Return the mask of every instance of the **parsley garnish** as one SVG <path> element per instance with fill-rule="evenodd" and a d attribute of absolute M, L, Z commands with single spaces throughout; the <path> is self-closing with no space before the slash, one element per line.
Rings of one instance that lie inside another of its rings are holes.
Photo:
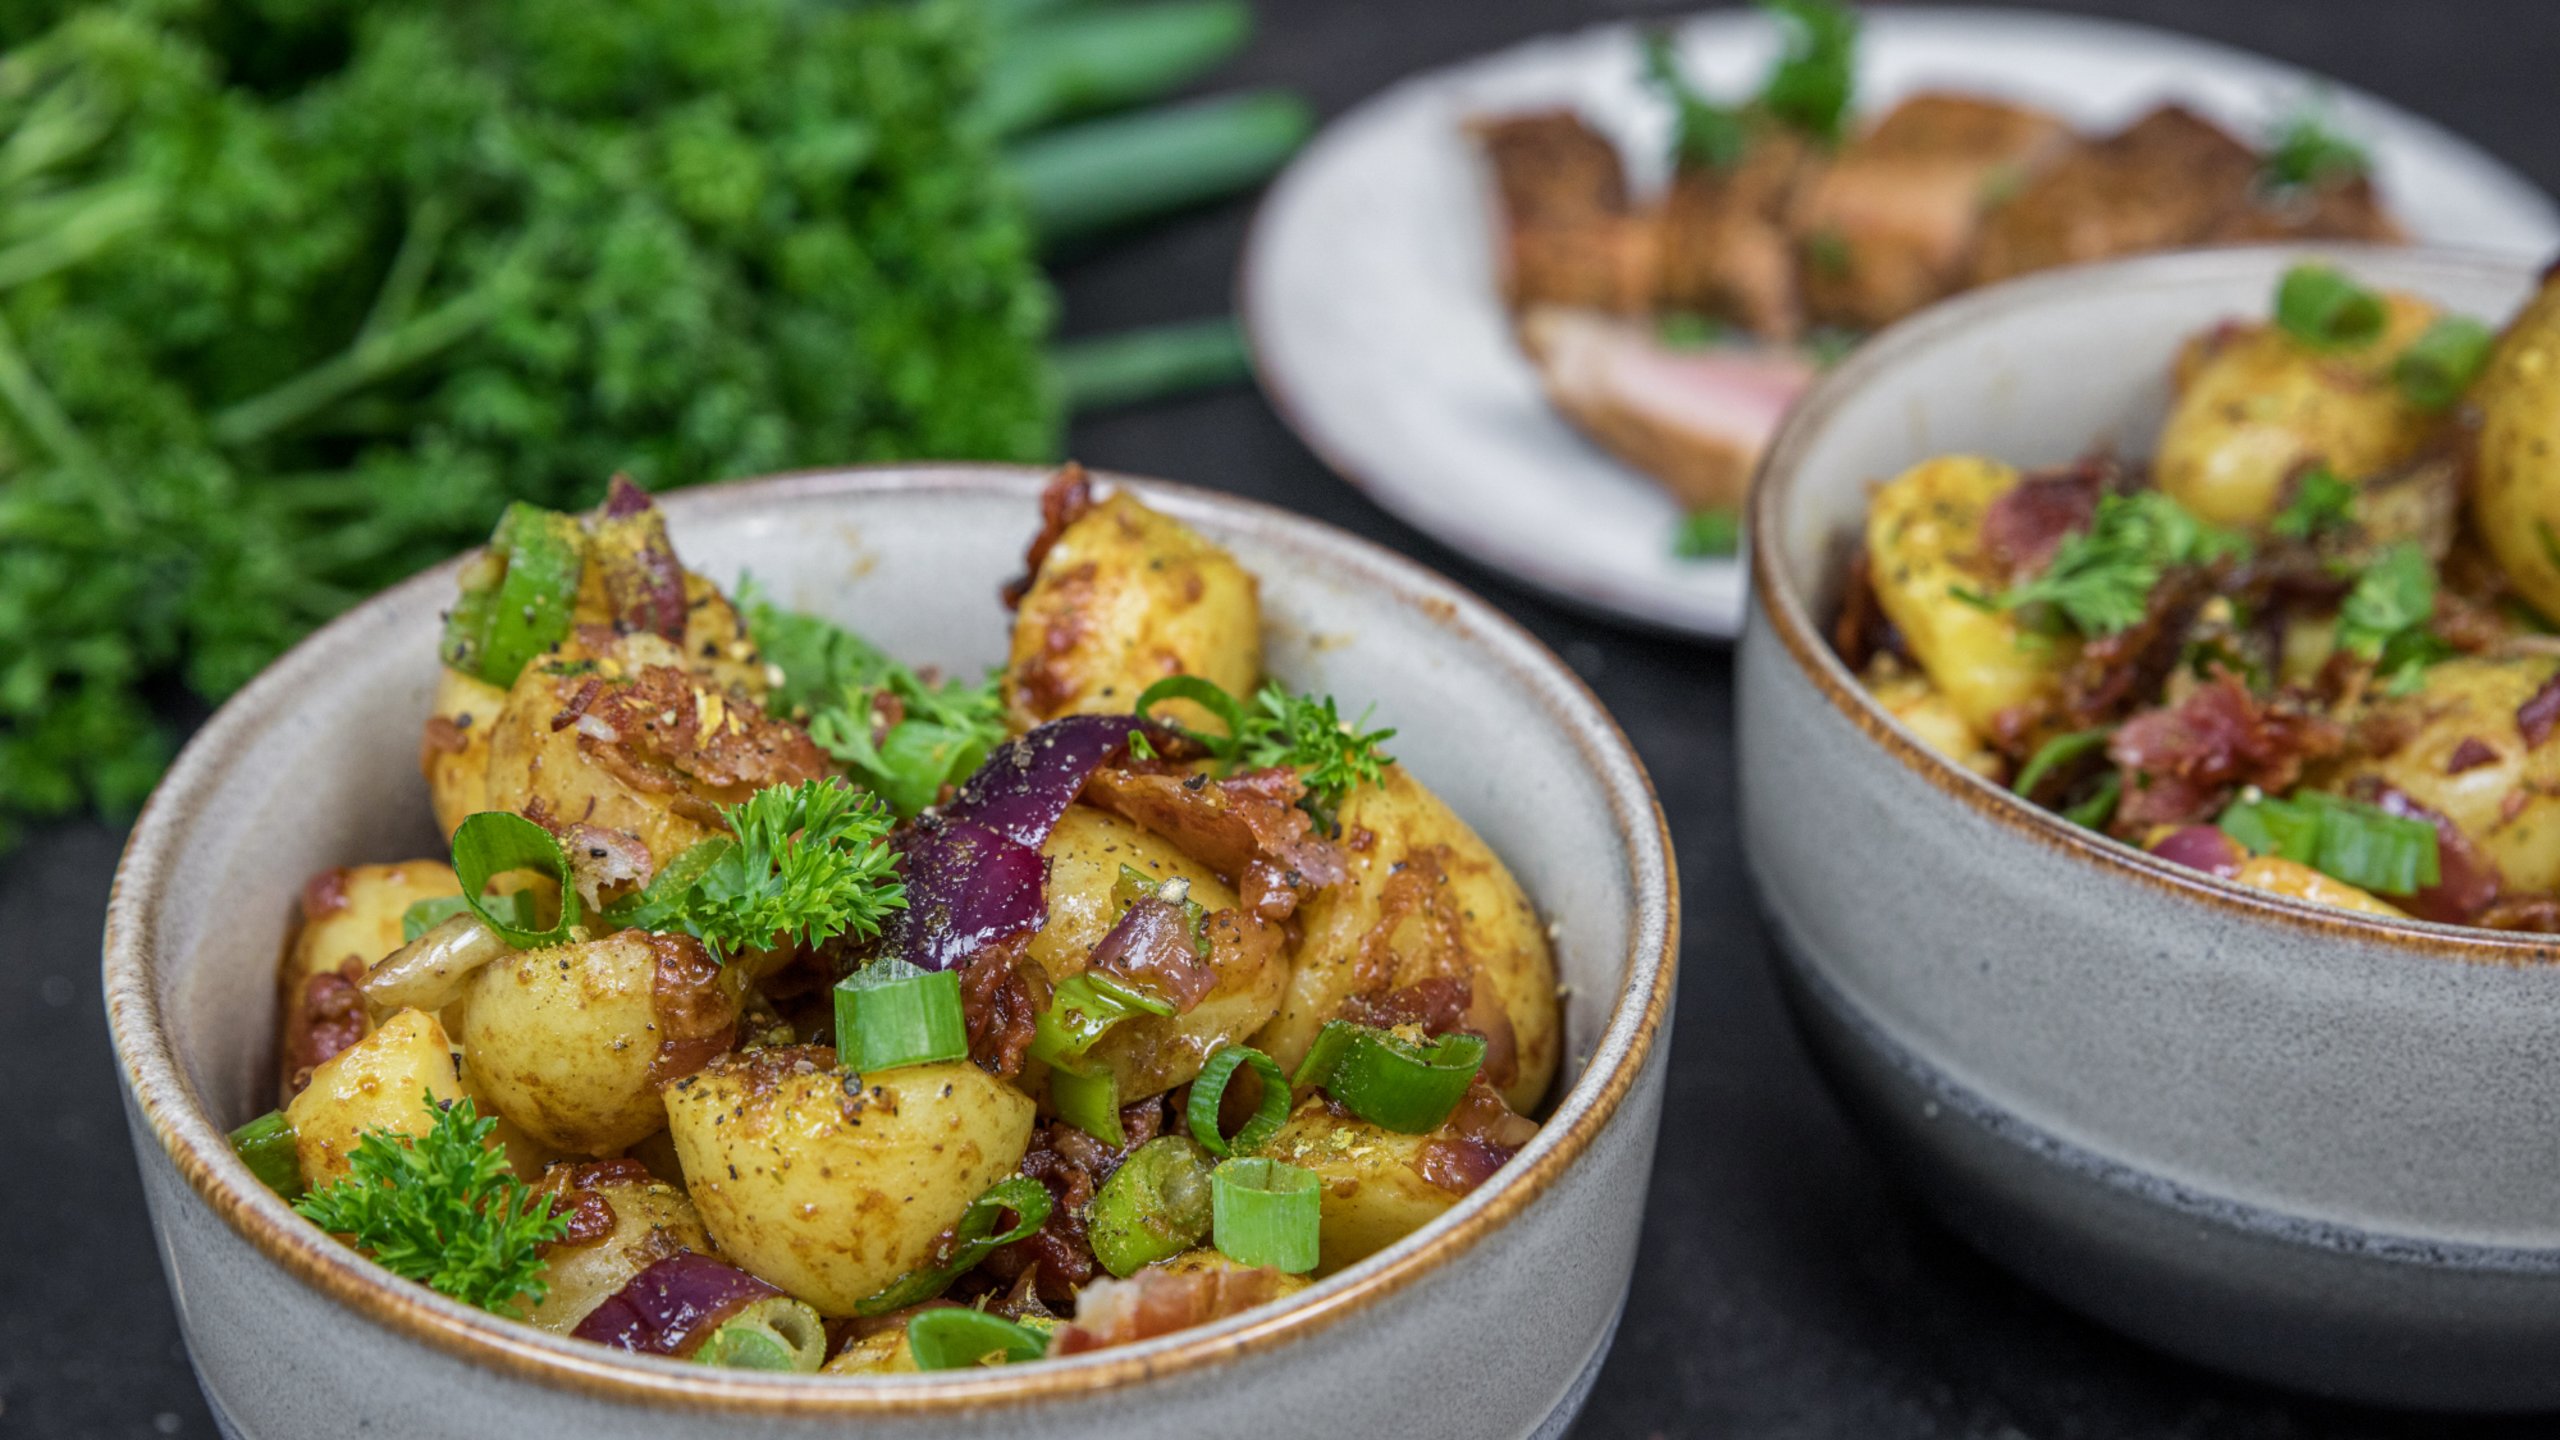
<path fill-rule="evenodd" d="M 2324 465 L 2317 465 L 2301 474 L 2292 497 L 2271 523 L 2272 532 L 2281 537 L 2305 541 L 2325 531 L 2349 525 L 2357 489 L 2337 476 Z"/>
<path fill-rule="evenodd" d="M 2388 692 L 2396 696 L 2411 693 L 2423 682 L 2424 668 L 2450 655 L 2450 649 L 2429 627 L 2436 603 L 2436 576 L 2425 552 L 2412 542 L 2397 544 L 2361 573 L 2340 608 L 2336 634 L 2339 647 L 2371 662 L 2388 677 Z"/>
<path fill-rule="evenodd" d="M 1684 516 L 1675 529 L 1671 548 L 1674 556 L 1685 561 L 1729 557 L 1735 554 L 1739 546 L 1741 519 L 1738 511 L 1729 507 L 1692 512 Z"/>
<path fill-rule="evenodd" d="M 742 580 L 739 606 L 760 653 L 783 677 L 768 702 L 775 713 L 803 720 L 813 740 L 903 816 L 911 816 L 937 801 L 945 784 L 957 784 L 978 768 L 1007 734 L 998 680 L 994 673 L 974 684 L 957 680 L 933 683 L 853 633 L 819 618 L 783 610 Z M 877 718 L 886 707 L 900 717 L 881 731 Z"/>
<path fill-rule="evenodd" d="M 539 1303 L 546 1294 L 540 1245 L 563 1237 L 567 1223 L 508 1170 L 504 1152 L 488 1144 L 497 1118 L 479 1118 L 469 1098 L 442 1107 L 427 1093 L 423 1098 L 434 1122 L 422 1136 L 375 1128 L 365 1133 L 348 1159 L 354 1175 L 304 1195 L 293 1203 L 296 1211 L 331 1233 L 344 1235 L 382 1267 L 464 1303 L 505 1315 L 517 1315 L 521 1303 Z"/>
<path fill-rule="evenodd" d="M 2260 170 L 2261 183 L 2272 189 L 2283 190 L 2318 187 L 2358 178 L 2370 172 L 2370 157 L 2361 145 L 2330 127 L 2325 106 L 2311 101 L 2297 108 L 2278 126 Z"/>
<path fill-rule="evenodd" d="M 1284 766 L 1297 770 L 1305 789 L 1299 805 L 1329 831 L 1341 803 L 1359 786 L 1381 784 L 1385 765 L 1393 761 L 1380 747 L 1397 733 L 1393 728 L 1366 731 L 1367 712 L 1353 725 L 1342 721 L 1334 698 L 1295 695 L 1274 682 L 1266 682 L 1247 709 L 1210 680 L 1179 674 L 1153 684 L 1138 699 L 1133 712 L 1145 718 L 1153 705 L 1169 699 L 1186 699 L 1215 713 L 1227 725 L 1227 735 L 1188 734 L 1225 765 L 1256 769 Z"/>
<path fill-rule="evenodd" d="M 1853 10 L 1829 0 L 1758 0 L 1782 30 L 1783 49 L 1756 99 L 1743 106 L 1721 105 L 1709 99 L 1691 83 L 1679 65 L 1676 44 L 1667 32 L 1651 31 L 1642 38 L 1643 81 L 1674 107 L 1674 158 L 1680 165 L 1713 169 L 1731 168 L 1748 151 L 1756 123 L 1771 122 L 1790 127 L 1825 144 L 1837 144 L 1845 131 L 1854 84 L 1858 17 Z"/>
<path fill-rule="evenodd" d="M 1750 143 L 1748 125 L 1742 110 L 1710 102 L 1692 85 L 1680 67 L 1675 42 L 1669 34 L 1655 30 L 1642 37 L 1643 77 L 1646 84 L 1674 107 L 1674 159 L 1683 166 L 1712 169 L 1727 169 L 1739 161 Z"/>
<path fill-rule="evenodd" d="M 895 821 L 877 796 L 836 782 L 811 781 L 767 788 L 722 813 L 733 834 L 700 842 L 675 858 L 641 894 L 608 912 L 608 918 L 626 927 L 693 935 L 723 961 L 743 950 L 766 948 L 787 937 L 806 948 L 847 932 L 866 939 L 877 935 L 888 913 L 906 908 L 905 888 L 896 875 L 886 838 Z"/>
<path fill-rule="evenodd" d="M 2062 540 L 2045 572 L 1992 597 L 1959 590 L 1960 597 L 2002 612 L 2028 610 L 2056 618 L 2087 636 L 2118 633 L 2142 620 L 2152 591 L 2168 569 L 2246 554 L 2249 545 L 2244 537 L 2203 523 L 2162 492 L 2103 495 L 2089 527 Z"/>

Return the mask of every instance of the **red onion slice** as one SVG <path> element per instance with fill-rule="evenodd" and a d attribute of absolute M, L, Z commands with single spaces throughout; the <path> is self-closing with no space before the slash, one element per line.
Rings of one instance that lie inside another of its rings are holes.
<path fill-rule="evenodd" d="M 2152 853 L 2170 861 L 2226 879 L 2236 877 L 2249 852 L 2236 840 L 2212 824 L 2191 824 L 2172 831 L 2152 847 Z"/>
<path fill-rule="evenodd" d="M 1149 897 L 1136 900 L 1091 952 L 1087 968 L 1130 982 L 1139 990 L 1170 1002 L 1180 1014 L 1190 1012 L 1215 987 L 1217 976 L 1195 948 L 1193 926 L 1186 908 L 1161 898 Z"/>
<path fill-rule="evenodd" d="M 1050 722 L 999 747 L 941 811 L 947 818 L 978 823 L 1034 850 L 1041 846 L 1093 772 L 1124 753 L 1133 731 L 1144 731 L 1159 751 L 1171 751 L 1183 743 L 1172 731 L 1128 715 L 1074 715 Z"/>
<path fill-rule="evenodd" d="M 576 1338 L 623 1350 L 660 1355 L 683 1355 L 707 1338 L 719 1325 L 748 1305 L 784 1294 L 778 1287 L 709 1256 L 686 1250 L 649 1266 L 591 1312 L 572 1332 Z"/>
<path fill-rule="evenodd" d="M 900 841 L 908 904 L 891 927 L 889 951 L 927 970 L 951 969 L 986 945 L 1037 928 L 1045 918 L 1046 862 L 1037 849 L 982 825 L 929 814 Z"/>

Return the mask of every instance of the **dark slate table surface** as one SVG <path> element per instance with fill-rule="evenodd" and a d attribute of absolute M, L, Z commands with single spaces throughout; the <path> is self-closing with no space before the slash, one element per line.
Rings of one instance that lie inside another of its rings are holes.
<path fill-rule="evenodd" d="M 1097 417 L 1075 428 L 1073 451 L 1089 463 L 1216 486 L 1293 507 L 1406 551 L 1459 577 L 1514 613 L 1581 672 L 1618 716 L 1650 766 L 1676 833 L 1687 921 L 1677 1040 L 1642 1262 L 1620 1337 L 1579 1431 L 1587 1437 L 1681 1436 L 1972 1440 L 2550 1434 L 2549 1423 L 2467 1424 L 2346 1409 L 2245 1385 L 2165 1359 L 2106 1333 L 2012 1282 L 1913 1211 L 1843 1126 L 1783 1021 L 1735 831 L 1731 668 L 1725 651 L 1625 633 L 1560 609 L 1473 566 L 1380 512 L 1308 454 L 1250 390 Z M 55 828 L 0 866 L 0 1190 L 12 1232 L 0 1276 L 0 1434 L 50 1437 L 210 1435 L 147 1229 L 103 1028 L 96 943 L 120 833 L 86 823 Z M 2441 120 L 2559 190 L 2560 8 L 2541 0 L 2081 0 L 2056 6 L 2147 21 L 2249 47 L 2337 76 Z M 1331 115 L 1405 73 L 1638 6 L 1548 0 L 1263 0 L 1263 36 L 1232 79 L 1295 86 Z M 1196 316 L 1227 304 L 1248 210 L 1241 203 L 1186 219 L 1066 266 L 1061 279 L 1069 333 Z"/>

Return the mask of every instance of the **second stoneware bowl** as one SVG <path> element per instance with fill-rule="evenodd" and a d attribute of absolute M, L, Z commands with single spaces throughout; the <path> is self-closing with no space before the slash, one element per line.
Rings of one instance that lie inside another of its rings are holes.
<path fill-rule="evenodd" d="M 611 1435 L 626 1440 L 807 1436 L 953 1437 L 1008 1432 L 1112 1440 L 1223 1435 L 1525 1436 L 1558 1433 L 1578 1409 L 1610 1343 L 1634 1261 L 1663 1088 L 1677 925 L 1670 852 L 1649 784 L 1619 730 L 1568 670 L 1526 634 L 1459 588 L 1364 542 L 1269 508 L 1184 488 L 1105 477 L 1227 547 L 1261 579 L 1268 665 L 1277 677 L 1393 718 L 1399 754 L 1505 857 L 1553 928 L 1566 999 L 1565 1072 L 1540 1135 L 1493 1179 L 1424 1230 L 1289 1301 L 1152 1341 L 1014 1369 L 870 1378 L 757 1374 L 621 1354 L 492 1317 L 390 1276 L 297 1217 L 231 1154 L 222 1132 L 258 1112 L 272 1063 L 276 953 L 302 879 L 326 867 L 437 850 L 416 754 L 436 674 L 438 614 L 455 593 L 451 566 L 396 587 L 306 640 L 221 710 L 182 754 L 134 830 L 110 907 L 104 974 L 133 1135 L 162 1257 L 204 1390 L 227 1433 L 255 1440 Z M 1040 523 L 1040 474 L 999 466 L 817 473 L 685 493 L 665 502 L 675 540 L 691 567 L 726 584 L 748 571 L 778 600 L 860 628 L 894 654 L 964 673 L 1000 660 L 1008 625 L 995 597 Z"/>
<path fill-rule="evenodd" d="M 1910 1185 L 1972 1243 L 2071 1305 L 2158 1347 L 2230 1371 L 2344 1397 L 2424 1407 L 2513 1410 L 2560 1406 L 2560 1040 L 2560 952 L 2544 939 L 2354 916 L 2227 884 L 2070 825 L 1944 760 L 1870 700 L 1827 641 L 1868 487 L 1931 455 L 1973 451 L 2025 466 L 2064 462 L 2104 445 L 2139 458 L 2157 431 L 2178 342 L 2226 317 L 2261 315 L 2296 251 L 2252 250 L 2174 256 L 2058 273 L 1963 298 L 1896 328 L 1846 362 L 1798 409 L 1767 461 L 1753 505 L 1752 606 L 1739 659 L 1743 826 L 1799 1025 L 1841 1097 Z M 2512 311 L 2534 279 L 2527 266 L 2438 253 L 2325 250 L 2368 284 L 2407 289 L 2493 322 Z"/>

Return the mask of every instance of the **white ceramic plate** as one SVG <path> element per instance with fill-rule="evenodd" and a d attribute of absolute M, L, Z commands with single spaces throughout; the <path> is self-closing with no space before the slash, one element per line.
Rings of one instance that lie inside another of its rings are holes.
<path fill-rule="evenodd" d="M 1459 127 L 1472 114 L 1568 103 L 1610 132 L 1633 158 L 1663 154 L 1668 122 L 1637 85 L 1633 30 L 1618 24 L 1538 41 L 1404 81 L 1333 123 L 1276 184 L 1254 224 L 1240 289 L 1261 383 L 1284 418 L 1332 467 L 1402 518 L 1483 563 L 1574 603 L 1626 619 L 1707 637 L 1731 637 L 1741 620 L 1740 564 L 1675 561 L 1667 549 L 1678 511 L 1649 480 L 1595 448 L 1548 408 L 1495 295 L 1490 222 L 1481 166 Z M 2045 106 L 2084 129 L 2114 129 L 2162 100 L 2179 100 L 2248 136 L 2262 133 L 2307 95 L 2325 91 L 2338 126 L 2370 147 L 2385 200 L 2419 240 L 2536 257 L 2560 248 L 2560 211 L 2521 175 L 2438 126 L 2375 98 L 2266 58 L 2146 27 L 2030 12 L 1895 8 L 1866 14 L 1857 94 L 1869 114 L 1922 87 L 1956 88 Z M 1678 31 L 1689 69 L 1716 95 L 1746 94 L 1768 67 L 1777 37 L 1756 10 L 1695 18 Z M 1663 178 L 1637 166 L 1634 179 L 1649 188 Z"/>

